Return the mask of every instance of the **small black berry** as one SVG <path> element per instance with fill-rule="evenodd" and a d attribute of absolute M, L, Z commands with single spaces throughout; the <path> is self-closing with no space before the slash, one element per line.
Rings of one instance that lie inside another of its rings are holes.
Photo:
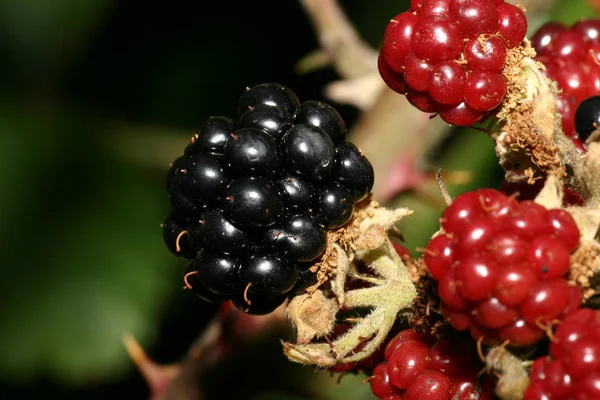
<path fill-rule="evenodd" d="M 225 156 L 228 164 L 231 170 L 239 174 L 271 175 L 278 169 L 278 161 L 277 146 L 275 140 L 267 133 L 258 129 L 248 128 L 243 128 L 236 131 L 233 135 L 227 146 Z"/>
<path fill-rule="evenodd" d="M 334 165 L 335 151 L 335 147 L 330 137 L 320 128 L 311 125 L 299 124 L 293 127 L 286 133 L 282 139 L 282 150 L 290 171 L 298 174 L 312 181 L 320 181 L 326 178 L 330 173 Z"/>
<path fill-rule="evenodd" d="M 374 171 L 372 166 L 368 159 L 357 149 L 355 145 L 349 142 L 345 142 L 336 148 L 336 160 L 334 170 L 332 174 L 332 178 L 347 188 L 352 192 L 352 198 L 355 203 L 364 199 L 371 192 L 374 182 Z"/>
<path fill-rule="evenodd" d="M 292 124 L 292 118 L 285 110 L 278 108 L 266 106 L 259 106 L 247 111 L 242 115 L 238 124 L 241 128 L 254 128 L 262 130 L 266 132 L 273 137 L 276 141 L 280 140 L 287 130 L 291 128 Z"/>
<path fill-rule="evenodd" d="M 576 131 L 581 141 L 585 142 L 591 135 L 595 131 L 600 127 L 600 96 L 594 96 L 587 99 L 580 103 L 575 112 L 575 123 Z"/>
<path fill-rule="evenodd" d="M 244 177 L 232 181 L 226 189 L 223 195 L 223 209 L 226 216 L 231 221 L 237 226 L 243 229 L 247 228 L 266 227 L 276 222 L 282 210 L 282 201 L 279 192 L 275 186 L 267 180 L 263 178 L 253 177 Z"/>
<path fill-rule="evenodd" d="M 211 210 L 204 213 L 199 223 L 199 234 L 203 236 L 206 247 L 214 251 L 229 254 L 241 252 L 249 245 L 249 235 L 236 227 L 226 218 L 220 210 Z"/>
<path fill-rule="evenodd" d="M 266 232 L 265 243 L 274 248 L 288 258 L 300 262 L 305 262 L 312 261 L 319 257 L 325 250 L 327 243 L 327 235 L 325 229 L 319 225 L 317 221 L 309 214 L 296 214 L 270 229 Z"/>
<path fill-rule="evenodd" d="M 217 303 L 229 300 L 232 296 L 227 296 L 219 295 L 211 291 L 200 283 L 198 279 L 198 272 L 194 266 L 194 262 L 190 262 L 186 267 L 184 271 L 184 280 L 185 288 L 192 291 L 195 294 L 202 300 L 209 303 Z"/>
<path fill-rule="evenodd" d="M 346 188 L 340 184 L 335 182 L 328 182 L 320 192 L 315 202 L 314 212 L 319 222 L 324 225 L 326 229 L 333 229 L 338 228 L 344 225 L 351 219 L 354 209 L 354 205 L 351 192 Z"/>
<path fill-rule="evenodd" d="M 179 257 L 182 257 L 188 259 L 193 259 L 195 255 L 192 246 L 192 239 L 190 230 L 188 230 L 188 223 L 172 211 L 165 219 L 161 227 L 162 227 L 163 239 L 168 249 L 174 254 Z"/>
<path fill-rule="evenodd" d="M 166 183 L 167 191 L 170 191 L 170 188 L 176 176 L 180 173 L 181 169 L 185 167 L 186 161 L 186 157 L 182 156 L 180 156 L 171 164 L 169 169 L 166 175 Z"/>
<path fill-rule="evenodd" d="M 316 284 L 318 280 L 317 277 L 317 273 L 313 272 L 308 269 L 304 269 L 300 271 L 298 279 L 296 283 L 291 291 L 291 294 L 296 295 L 304 294 L 308 288 Z"/>
<path fill-rule="evenodd" d="M 197 272 L 197 278 L 200 283 L 214 293 L 225 296 L 230 296 L 238 292 L 241 286 L 239 276 L 239 264 L 238 259 L 232 256 L 214 252 L 204 248 L 196 256 L 194 260 L 194 267 Z"/>
<path fill-rule="evenodd" d="M 265 315 L 272 312 L 285 302 L 287 296 L 283 295 L 275 297 L 260 296 L 248 292 L 236 295 L 232 298 L 232 302 L 235 307 L 244 312 L 251 315 Z"/>
<path fill-rule="evenodd" d="M 301 106 L 298 111 L 296 122 L 302 124 L 306 124 L 319 127 L 325 131 L 330 137 L 334 143 L 340 143 L 344 142 L 346 135 L 346 126 L 341 116 L 333 107 L 326 103 L 318 101 L 306 101 Z"/>
<path fill-rule="evenodd" d="M 219 156 L 206 153 L 199 153 L 188 158 L 185 167 L 181 172 L 182 178 L 181 187 L 184 194 L 188 195 L 191 199 L 207 203 L 214 203 L 218 201 L 222 192 L 229 182 L 229 177 L 224 165 Z"/>
<path fill-rule="evenodd" d="M 172 205 L 173 209 L 177 211 L 180 215 L 185 216 L 190 219 L 197 216 L 201 213 L 204 208 L 204 203 L 196 202 L 191 199 L 182 191 L 180 186 L 176 184 L 172 184 L 168 194 L 170 203 Z"/>
<path fill-rule="evenodd" d="M 290 173 L 284 173 L 278 181 L 278 185 L 280 189 L 285 205 L 289 208 L 298 208 L 302 207 L 306 208 L 310 207 L 315 191 L 312 185 L 308 182 Z"/>
<path fill-rule="evenodd" d="M 277 83 L 263 83 L 247 89 L 240 97 L 239 102 L 239 114 L 241 115 L 247 111 L 261 105 L 279 108 L 287 112 L 290 116 L 294 116 L 297 108 L 301 103 L 295 93 L 285 86 Z"/>
<path fill-rule="evenodd" d="M 248 289 L 250 292 L 262 296 L 277 296 L 288 292 L 294 285 L 298 278 L 299 272 L 297 267 L 291 263 L 271 254 L 254 254 L 242 260 L 240 272 L 240 278 L 244 286 L 250 284 Z"/>
<path fill-rule="evenodd" d="M 212 116 L 202 126 L 199 131 L 185 149 L 184 154 L 187 157 L 202 152 L 209 152 L 219 154 L 223 154 L 227 143 L 231 134 L 235 129 L 235 125 L 233 120 L 229 118 L 220 116 Z"/>

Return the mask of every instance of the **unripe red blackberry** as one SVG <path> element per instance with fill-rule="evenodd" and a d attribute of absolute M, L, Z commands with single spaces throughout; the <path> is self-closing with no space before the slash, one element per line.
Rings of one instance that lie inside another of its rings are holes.
<path fill-rule="evenodd" d="M 426 113 L 438 113 L 443 120 L 453 125 L 468 126 L 482 120 L 501 104 L 507 92 L 507 81 L 501 73 L 507 58 L 507 49 L 517 47 L 523 40 L 527 30 L 527 21 L 522 11 L 517 7 L 500 0 L 421 0 L 411 2 L 411 10 L 399 14 L 391 20 L 386 29 L 378 62 L 380 76 L 392 90 L 407 96 L 407 100 L 416 108 Z"/>
<path fill-rule="evenodd" d="M 442 399 L 466 399 L 475 398 L 483 400 L 492 400 L 494 381 L 487 374 L 479 379 L 479 373 L 483 367 L 474 350 L 473 344 L 460 337 L 435 339 L 425 337 L 411 329 L 407 329 L 400 332 L 388 342 L 384 352 L 385 359 L 375 367 L 369 381 L 372 393 L 380 399 L 419 399 L 423 398 Z"/>
<path fill-rule="evenodd" d="M 557 209 L 549 210 L 538 204 L 528 200 L 520 202 L 497 191 L 489 189 L 480 189 L 459 195 L 443 213 L 441 219 L 442 233 L 431 240 L 426 247 L 424 259 L 430 276 L 436 283 L 437 292 L 441 299 L 442 311 L 449 323 L 457 330 L 470 330 L 472 335 L 489 343 L 498 343 L 508 340 L 510 345 L 521 346 L 533 344 L 545 335 L 542 327 L 560 319 L 578 307 L 581 301 L 580 289 L 568 284 L 566 278 L 570 265 L 570 255 L 579 245 L 579 230 L 572 216 L 564 210 Z"/>
<path fill-rule="evenodd" d="M 529 386 L 524 395 L 524 400 L 539 400 L 544 399 L 563 400 L 596 399 L 600 398 L 600 311 L 588 309 L 579 309 L 564 319 L 557 328 L 551 343 L 549 356 L 538 358 L 534 363 L 531 369 Z"/>

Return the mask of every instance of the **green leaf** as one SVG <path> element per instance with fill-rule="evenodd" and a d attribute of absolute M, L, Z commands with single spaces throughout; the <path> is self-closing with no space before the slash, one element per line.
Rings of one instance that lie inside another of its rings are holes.
<path fill-rule="evenodd" d="M 166 250 L 161 237 L 160 224 L 166 213 L 163 179 L 156 179 L 108 154 L 98 143 L 94 128 L 96 121 L 76 121 L 69 118 L 20 115 L 0 109 L 0 128 L 3 133 L 3 144 L 0 148 L 0 159 L 6 168 L 0 168 L 0 215 L 2 223 L 1 249 L 5 266 L 0 271 L 0 317 L 3 322 L 0 332 L 0 374 L 23 379 L 42 373 L 73 383 L 117 377 L 131 366 L 121 341 L 123 333 L 130 332 L 143 343 L 152 338 L 166 297 L 174 290 L 181 290 L 181 270 L 172 265 L 184 266 Z"/>
<path fill-rule="evenodd" d="M 574 0 L 563 0 L 561 1 L 557 1 L 555 5 L 549 13 L 548 20 L 560 21 L 568 25 L 570 25 L 582 18 L 594 18 L 598 17 L 587 1 L 581 0 L 576 1 Z"/>

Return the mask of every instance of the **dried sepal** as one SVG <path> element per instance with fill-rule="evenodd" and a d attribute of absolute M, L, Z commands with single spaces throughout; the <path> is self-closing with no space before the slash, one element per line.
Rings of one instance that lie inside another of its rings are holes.
<path fill-rule="evenodd" d="M 344 295 L 344 309 L 363 308 L 371 309 L 369 313 L 363 317 L 354 320 L 354 325 L 346 332 L 334 340 L 323 343 L 296 343 L 282 342 L 285 354 L 291 360 L 299 363 L 327 367 L 343 363 L 358 361 L 369 356 L 380 346 L 388 335 L 396 320 L 401 314 L 408 314 L 412 301 L 416 296 L 416 289 L 411 280 L 405 265 L 386 236 L 384 242 L 377 248 L 365 248 L 356 252 L 355 257 L 365 263 L 373 273 L 375 279 L 370 281 L 373 285 L 369 287 L 346 291 Z M 356 350 L 357 345 L 367 341 L 360 350 Z M 371 232 L 377 232 L 373 225 L 369 225 Z"/>
<path fill-rule="evenodd" d="M 561 207 L 563 203 L 564 191 L 564 183 L 562 179 L 554 175 L 550 175 L 545 179 L 544 185 L 542 189 L 535 198 L 535 202 L 543 206 L 548 209 L 553 209 Z"/>
<path fill-rule="evenodd" d="M 311 294 L 308 293 L 294 297 L 287 306 L 287 314 L 289 319 L 295 328 L 297 333 L 297 344 L 304 344 L 308 343 L 315 338 L 323 337 L 328 335 L 333 331 L 335 320 L 335 316 L 340 307 L 336 299 L 326 297 L 322 290 L 319 289 Z"/>
<path fill-rule="evenodd" d="M 494 373 L 498 378 L 495 390 L 497 396 L 503 400 L 522 400 L 525 391 L 529 384 L 529 374 L 525 362 L 502 346 L 499 346 L 490 348 L 485 357 L 486 369 Z"/>

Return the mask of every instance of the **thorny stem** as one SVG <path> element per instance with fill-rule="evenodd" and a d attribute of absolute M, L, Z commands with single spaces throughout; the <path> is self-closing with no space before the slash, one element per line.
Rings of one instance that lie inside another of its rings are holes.
<path fill-rule="evenodd" d="M 359 78 L 376 72 L 376 52 L 366 43 L 362 39 L 344 13 L 336 0 L 299 0 L 302 6 L 309 17 L 317 34 L 321 47 L 320 57 L 316 59 L 323 65 L 323 60 L 326 56 L 337 72 L 342 78 L 351 79 Z"/>

